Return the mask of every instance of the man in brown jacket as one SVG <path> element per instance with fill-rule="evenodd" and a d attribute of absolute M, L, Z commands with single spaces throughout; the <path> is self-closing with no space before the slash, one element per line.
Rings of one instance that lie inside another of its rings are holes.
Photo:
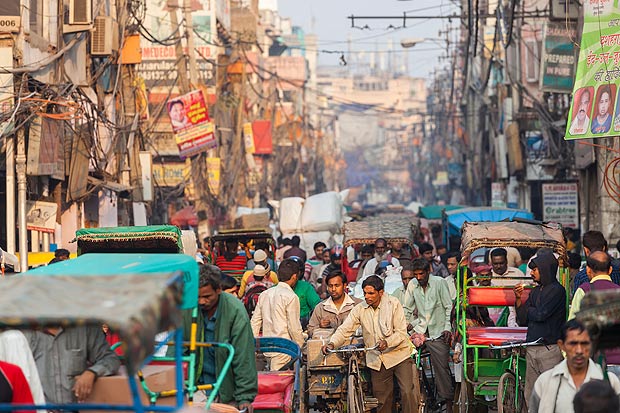
<path fill-rule="evenodd" d="M 330 273 L 326 277 L 326 284 L 329 297 L 317 305 L 314 310 L 311 317 L 307 328 L 308 336 L 311 338 L 315 330 L 320 328 L 325 329 L 335 329 L 341 325 L 355 305 L 362 301 L 348 295 L 348 285 L 346 277 L 341 271 L 337 270 Z"/>

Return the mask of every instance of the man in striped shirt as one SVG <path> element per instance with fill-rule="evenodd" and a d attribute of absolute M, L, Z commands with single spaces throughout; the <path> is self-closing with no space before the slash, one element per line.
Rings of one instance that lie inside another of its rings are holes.
<path fill-rule="evenodd" d="M 225 253 L 217 257 L 215 264 L 218 267 L 223 271 L 242 271 L 246 269 L 247 262 L 246 257 L 238 254 L 238 242 L 231 240 L 226 242 L 226 248 Z"/>

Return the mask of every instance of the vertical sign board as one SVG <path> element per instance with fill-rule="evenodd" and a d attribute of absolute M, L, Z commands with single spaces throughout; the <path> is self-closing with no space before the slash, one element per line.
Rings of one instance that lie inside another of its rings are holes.
<path fill-rule="evenodd" d="M 506 207 L 506 188 L 503 182 L 493 182 L 491 185 L 491 207 Z"/>
<path fill-rule="evenodd" d="M 547 183 L 542 185 L 543 221 L 560 223 L 563 227 L 579 228 L 578 187 L 577 183 Z"/>
<path fill-rule="evenodd" d="M 573 99 L 569 113 L 565 136 L 566 140 L 586 138 L 596 138 L 616 136 L 620 134 L 620 105 L 618 105 L 618 85 L 620 81 L 620 7 L 617 0 L 589 0 L 583 2 L 584 16 L 584 23 L 577 70 L 573 92 Z"/>
<path fill-rule="evenodd" d="M 13 113 L 13 99 L 14 95 L 13 84 L 13 74 L 11 73 L 0 70 L 0 112 L 5 113 Z M 13 68 L 13 51 L 12 47 L 4 47 L 0 49 L 0 68 Z M 6 126 L 8 126 L 8 122 L 0 123 L 0 135 L 1 137 Z"/>
<path fill-rule="evenodd" d="M 20 0 L 2 0 L 0 3 L 0 32 L 5 32 L 18 33 L 21 25 L 20 10 Z"/>
<path fill-rule="evenodd" d="M 570 93 L 573 89 L 575 66 L 575 49 L 573 41 L 576 37 L 576 29 L 574 23 L 558 23 L 546 22 L 543 29 L 543 43 L 541 63 L 540 86 L 544 92 Z"/>

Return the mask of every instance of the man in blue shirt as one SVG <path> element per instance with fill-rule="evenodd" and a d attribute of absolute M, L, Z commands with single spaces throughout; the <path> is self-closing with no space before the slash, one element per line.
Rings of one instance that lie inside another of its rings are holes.
<path fill-rule="evenodd" d="M 598 251 L 607 252 L 608 244 L 602 233 L 599 231 L 587 231 L 583 236 L 582 243 L 585 256 L 587 257 L 592 253 Z M 586 268 L 584 268 L 576 274 L 574 281 L 572 294 L 574 294 L 581 284 L 585 283 L 589 283 L 589 279 L 586 273 Z M 620 285 L 620 261 L 614 258 L 611 262 L 612 269 L 611 278 L 615 284 Z"/>

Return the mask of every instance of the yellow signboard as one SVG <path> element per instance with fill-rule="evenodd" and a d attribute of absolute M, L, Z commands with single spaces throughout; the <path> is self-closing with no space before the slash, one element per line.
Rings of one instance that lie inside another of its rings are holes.
<path fill-rule="evenodd" d="M 220 182 L 221 178 L 221 159 L 216 157 L 212 157 L 210 158 L 206 158 L 206 162 L 208 178 L 208 183 L 211 193 L 215 195 L 219 195 Z"/>

